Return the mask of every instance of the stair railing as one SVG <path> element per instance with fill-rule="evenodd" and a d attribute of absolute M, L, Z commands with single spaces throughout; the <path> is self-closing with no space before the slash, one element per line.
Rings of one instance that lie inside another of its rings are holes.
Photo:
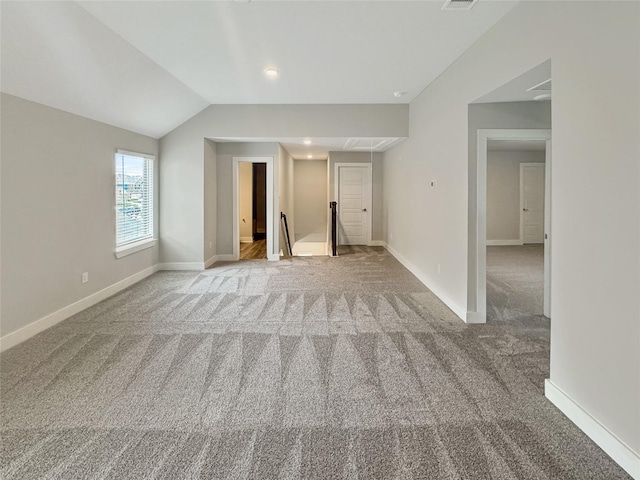
<path fill-rule="evenodd" d="M 331 234 L 332 252 L 332 256 L 337 256 L 337 202 L 333 201 L 330 202 L 331 216 Z"/>

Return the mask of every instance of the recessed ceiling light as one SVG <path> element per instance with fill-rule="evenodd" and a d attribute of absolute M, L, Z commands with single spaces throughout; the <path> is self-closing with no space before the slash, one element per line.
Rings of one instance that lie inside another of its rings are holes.
<path fill-rule="evenodd" d="M 303 143 L 306 145 L 309 145 L 313 142 L 309 139 L 305 139 L 304 141 L 303 139 Z"/>
<path fill-rule="evenodd" d="M 397 91 L 393 92 L 394 97 L 398 98 L 403 96 L 406 95 L 407 92 L 400 91 Z"/>
<path fill-rule="evenodd" d="M 550 100 L 551 98 L 551 94 L 549 93 L 544 93 L 546 94 L 541 94 L 534 97 L 534 100 L 537 101 L 541 101 Z"/>
<path fill-rule="evenodd" d="M 312 159 L 314 157 L 311 155 L 307 155 L 308 160 L 309 159 Z"/>
<path fill-rule="evenodd" d="M 269 76 L 274 77 L 279 75 L 279 71 L 277 68 L 273 67 L 266 67 L 264 71 L 267 76 Z"/>

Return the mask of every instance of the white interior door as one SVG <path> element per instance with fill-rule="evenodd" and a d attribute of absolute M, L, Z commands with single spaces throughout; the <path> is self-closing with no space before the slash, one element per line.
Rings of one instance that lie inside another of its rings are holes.
<path fill-rule="evenodd" d="M 521 219 L 521 237 L 524 244 L 544 243 L 544 229 L 545 169 L 545 164 L 541 163 L 522 163 L 520 166 L 520 191 Z"/>
<path fill-rule="evenodd" d="M 338 166 L 337 170 L 338 180 L 338 228 L 339 238 L 338 243 L 344 245 L 367 245 L 370 241 L 370 221 L 371 217 L 370 198 L 371 188 L 370 165 L 361 166 Z"/>

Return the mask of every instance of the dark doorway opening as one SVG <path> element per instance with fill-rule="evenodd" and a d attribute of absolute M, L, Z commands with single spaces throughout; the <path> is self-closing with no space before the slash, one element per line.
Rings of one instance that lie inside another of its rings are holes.
<path fill-rule="evenodd" d="M 266 239 L 267 225 L 267 210 L 266 206 L 267 184 L 267 167 L 266 163 L 253 163 L 252 188 L 252 234 L 254 242 L 260 240 Z"/>

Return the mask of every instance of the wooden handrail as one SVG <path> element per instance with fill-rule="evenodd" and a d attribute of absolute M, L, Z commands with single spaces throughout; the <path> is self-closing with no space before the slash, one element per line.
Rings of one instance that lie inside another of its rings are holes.
<path fill-rule="evenodd" d="M 289 255 L 292 256 L 292 250 L 290 241 L 290 237 L 288 229 L 288 225 L 287 221 L 286 216 L 287 215 L 282 212 L 281 213 L 281 218 L 284 222 L 285 231 Z"/>
<path fill-rule="evenodd" d="M 332 251 L 332 256 L 337 256 L 337 202 L 333 201 L 330 203 L 331 215 L 332 213 L 331 222 L 331 229 Z"/>

